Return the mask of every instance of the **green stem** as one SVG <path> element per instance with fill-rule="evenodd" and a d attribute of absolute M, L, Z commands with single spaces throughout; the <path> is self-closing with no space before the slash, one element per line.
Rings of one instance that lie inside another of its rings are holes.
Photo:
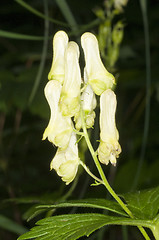
<path fill-rule="evenodd" d="M 103 180 L 103 183 L 109 192 L 112 196 L 119 204 L 129 216 L 130 218 L 134 218 L 133 214 L 132 213 L 124 203 L 118 196 L 114 191 L 110 185 L 109 184 L 106 178 L 103 170 L 99 162 L 97 157 L 97 153 L 94 150 L 90 141 L 87 130 L 83 113 L 82 105 L 81 107 L 81 116 L 82 126 L 84 134 L 85 139 L 88 147 L 93 158 L 96 166 L 100 175 L 102 180 Z M 150 239 L 143 227 L 138 226 L 139 229 L 141 233 L 142 233 L 146 240 L 150 240 Z"/>
<path fill-rule="evenodd" d="M 65 27 L 69 26 L 69 25 L 65 23 L 54 19 L 49 17 L 44 14 L 40 12 L 24 1 L 22 0 L 15 0 L 16 2 L 29 11 L 35 15 L 44 19 L 50 20 L 49 21 L 61 26 L 65 26 Z"/>
<path fill-rule="evenodd" d="M 104 184 L 102 180 L 95 176 L 89 169 L 81 160 L 80 163 L 88 174 L 98 182 L 101 184 Z"/>
<path fill-rule="evenodd" d="M 70 191 L 66 191 L 68 192 L 61 198 L 59 199 L 63 201 L 69 198 L 76 187 L 78 182 L 78 178 L 77 175 L 71 186 L 69 190 Z"/>
<path fill-rule="evenodd" d="M 84 136 L 84 133 L 79 131 L 75 129 L 72 130 L 78 135 Z"/>
<path fill-rule="evenodd" d="M 149 30 L 148 19 L 147 12 L 147 8 L 146 1 L 140 0 L 141 9 L 143 18 L 144 31 L 145 39 L 145 50 L 146 68 L 146 92 L 145 113 L 144 126 L 143 139 L 141 149 L 140 157 L 138 166 L 134 180 L 133 187 L 131 188 L 135 189 L 137 187 L 139 179 L 143 164 L 145 156 L 146 149 L 148 138 L 149 126 L 150 116 L 150 112 L 151 94 L 151 68 L 150 49 Z"/>
<path fill-rule="evenodd" d="M 67 22 L 68 22 L 73 32 L 79 31 L 78 30 L 78 26 L 75 19 L 73 14 L 72 13 L 70 8 L 69 5 L 66 0 L 55 0 L 56 2 L 56 3 L 60 9 Z"/>
<path fill-rule="evenodd" d="M 155 227 L 156 228 L 151 229 L 156 240 L 159 240 L 159 225 Z"/>
<path fill-rule="evenodd" d="M 159 215 L 157 215 L 156 219 L 154 221 L 154 225 L 151 229 L 152 232 L 156 240 L 159 240 Z"/>

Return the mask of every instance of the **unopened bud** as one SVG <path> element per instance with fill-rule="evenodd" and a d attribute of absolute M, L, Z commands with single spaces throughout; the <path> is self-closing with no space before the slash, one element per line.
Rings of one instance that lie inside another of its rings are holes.
<path fill-rule="evenodd" d="M 80 92 L 81 80 L 81 76 L 79 64 L 79 49 L 78 45 L 74 42 L 69 42 L 68 46 L 65 53 L 65 74 L 64 83 L 62 89 L 60 101 L 60 107 L 61 111 L 64 116 L 69 116 L 71 117 L 75 115 L 79 112 L 80 106 Z"/>

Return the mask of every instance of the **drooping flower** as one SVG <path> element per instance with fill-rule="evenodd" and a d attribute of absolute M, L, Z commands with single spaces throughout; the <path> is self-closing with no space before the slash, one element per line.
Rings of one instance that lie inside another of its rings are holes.
<path fill-rule="evenodd" d="M 86 71 L 84 69 L 84 77 L 85 87 L 81 96 L 81 106 L 84 113 L 85 120 L 86 124 L 86 127 L 89 128 L 93 127 L 94 123 L 95 115 L 94 109 L 96 108 L 97 101 L 96 103 L 96 98 L 91 86 L 88 83 L 88 79 Z M 81 120 L 80 113 L 75 117 L 76 127 L 76 129 L 79 130 L 82 126 Z"/>
<path fill-rule="evenodd" d="M 72 131 L 73 131 L 71 119 L 68 117 L 63 116 L 59 108 L 59 103 L 60 95 L 62 87 L 59 81 L 53 80 L 52 80 L 48 82 L 45 88 L 45 95 L 49 105 L 50 106 L 51 114 L 49 123 L 43 135 L 43 139 L 44 141 L 47 137 L 48 139 L 48 140 L 57 146 L 63 149 L 65 149 L 68 145 Z"/>
<path fill-rule="evenodd" d="M 60 107 L 61 111 L 64 116 L 69 116 L 71 117 L 75 115 L 79 112 L 80 106 L 80 92 L 81 80 L 81 76 L 79 64 L 79 48 L 77 44 L 75 42 L 71 41 L 72 42 L 69 42 L 65 52 L 65 76 L 61 94 L 60 103 Z"/>
<path fill-rule="evenodd" d="M 63 84 L 64 78 L 64 58 L 65 50 L 68 44 L 68 38 L 67 34 L 63 31 L 59 31 L 54 35 L 53 42 L 53 59 L 51 69 L 48 75 L 48 79 L 51 80 L 56 80 Z"/>
<path fill-rule="evenodd" d="M 58 149 L 55 156 L 52 161 L 50 165 L 50 170 L 55 169 L 55 170 L 57 173 L 67 185 L 74 180 L 75 177 L 77 173 L 79 163 L 78 150 L 76 135 L 73 131 L 72 133 L 68 147 L 65 150 L 61 150 L 59 147 Z"/>
<path fill-rule="evenodd" d="M 113 75 L 107 71 L 102 62 L 100 56 L 99 51 L 98 42 L 96 38 L 92 33 L 87 32 L 83 34 L 81 38 L 81 44 L 84 51 L 86 66 L 85 66 L 88 77 L 88 81 L 91 86 L 93 90 L 97 95 L 101 95 L 105 90 L 110 89 L 114 86 L 112 85 L 115 84 L 115 79 Z"/>
<path fill-rule="evenodd" d="M 109 89 L 102 93 L 102 94 L 100 98 L 100 142 L 98 150 L 98 155 L 100 162 L 101 162 L 107 165 L 110 161 L 115 167 L 116 163 L 116 158 L 118 158 L 121 151 L 121 148 L 118 141 L 119 139 L 119 135 L 118 131 L 116 127 L 115 119 L 115 115 L 117 102 L 115 93 L 111 90 Z"/>

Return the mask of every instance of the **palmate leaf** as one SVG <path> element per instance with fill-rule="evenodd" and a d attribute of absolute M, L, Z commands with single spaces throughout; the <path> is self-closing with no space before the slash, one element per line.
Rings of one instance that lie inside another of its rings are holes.
<path fill-rule="evenodd" d="M 151 219 L 155 218 L 159 210 L 159 185 L 158 187 L 147 190 L 135 192 L 136 193 L 130 193 L 124 194 L 122 195 L 127 203 L 129 209 L 131 210 L 135 217 L 140 218 L 147 219 Z"/>
<path fill-rule="evenodd" d="M 32 228 L 30 232 L 24 234 L 17 239 L 20 240 L 30 239 L 43 240 L 75 240 L 83 236 L 88 236 L 93 232 L 98 229 L 104 226 L 112 224 L 119 225 L 126 225 L 139 226 L 152 227 L 152 225 L 150 221 L 146 221 L 126 218 L 124 217 L 111 217 L 103 214 L 89 213 L 87 214 L 72 214 L 55 216 L 43 219 L 37 222 L 37 226 Z"/>
<path fill-rule="evenodd" d="M 82 200 L 71 200 L 66 202 L 62 202 L 55 204 L 36 205 L 27 211 L 27 214 L 25 214 L 25 219 L 26 217 L 28 221 L 30 220 L 41 213 L 45 211 L 47 211 L 58 208 L 78 207 L 87 208 L 93 208 L 105 210 L 108 210 L 115 213 L 119 214 L 123 216 L 127 216 L 127 215 L 119 205 L 119 204 L 114 201 L 103 199 L 84 199 Z"/>

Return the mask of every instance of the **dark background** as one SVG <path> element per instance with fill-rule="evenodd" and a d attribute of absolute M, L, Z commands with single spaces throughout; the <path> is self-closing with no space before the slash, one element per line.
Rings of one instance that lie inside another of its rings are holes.
<path fill-rule="evenodd" d="M 77 31 L 73 32 L 71 27 L 56 1 L 48 0 L 48 14 L 52 18 L 68 25 L 66 26 L 50 22 L 48 30 L 48 41 L 38 40 L 19 39 L 4 37 L 0 34 L 0 201 L 0 239 L 5 240 L 17 239 L 19 232 L 15 233 L 9 227 L 9 222 L 3 226 L 4 220 L 1 216 L 11 220 L 19 225 L 29 228 L 34 225 L 34 220 L 27 223 L 25 214 L 28 209 L 39 202 L 51 202 L 63 196 L 71 187 L 64 184 L 54 171 L 49 172 L 49 165 L 56 150 L 48 141 L 42 141 L 42 135 L 49 119 L 49 108 L 45 99 L 43 91 L 51 65 L 52 57 L 52 36 L 61 29 L 67 32 L 71 40 L 80 41 L 80 35 L 86 31 L 90 31 L 97 35 L 99 24 L 89 25 L 97 18 L 94 12 L 97 7 L 103 8 L 103 1 L 97 0 L 84 0 L 78 1 L 68 0 L 67 3 L 72 12 L 78 26 Z M 146 106 L 146 73 L 145 40 L 143 20 L 139 0 L 130 0 L 120 17 L 125 23 L 124 38 L 120 50 L 120 55 L 116 65 L 116 72 L 119 76 L 116 91 L 118 102 L 116 118 L 120 136 L 120 143 L 123 148 L 115 170 L 110 166 L 104 168 L 107 175 L 117 193 L 127 192 L 132 189 L 140 160 L 142 144 L 146 139 L 146 149 L 138 183 L 135 189 L 143 189 L 157 186 L 159 182 L 159 85 L 158 57 L 159 41 L 158 35 L 159 5 L 157 0 L 147 1 L 151 63 L 151 86 L 150 91 L 151 101 L 149 117 L 149 127 L 147 139 L 143 138 Z M 8 32 L 36 36 L 44 36 L 46 29 L 43 19 L 30 12 L 15 1 L 2 0 L 0 10 L 0 29 Z M 104 197 L 108 194 L 100 187 L 90 188 L 92 181 L 80 168 L 78 182 L 75 189 L 70 196 L 71 199 L 89 197 Z M 42 0 L 28 0 L 28 4 L 44 14 L 44 5 Z M 113 228 L 119 239 L 123 239 L 121 228 Z M 89 154 L 86 154 L 87 163 L 96 171 Z M 42 57 L 43 49 L 45 43 L 49 44 L 46 50 L 46 59 Z M 36 78 L 39 80 L 32 99 L 31 96 Z M 129 231 L 135 233 L 128 239 L 135 239 L 136 233 L 130 227 Z M 109 239 L 114 239 L 112 234 L 108 232 Z M 42 58 L 45 66 L 41 67 L 40 63 Z M 81 56 L 81 67 L 84 64 Z M 83 31 L 81 26 L 86 26 Z M 95 140 L 92 133 L 92 141 Z"/>

